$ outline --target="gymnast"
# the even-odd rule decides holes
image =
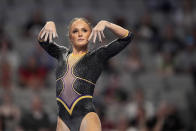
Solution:
[[[60,45],[56,44],[53,39],[58,37],[55,24],[53,21],[48,21],[39,33],[38,38],[39,43],[46,51],[50,55],[58,60],[58,63],[56,71],[56,97],[58,109],[57,131],[101,131],[101,123],[99,118],[95,110],[92,99],[95,85],[103,69],[105,62],[117,54],[122,50],[132,41],[133,37],[133,33],[126,29],[120,26],[104,20],[99,21],[96,26],[92,28],[89,22],[84,18],[74,18],[70,23],[68,28],[69,34],[70,43],[72,47],[72,50]],[[100,46],[100,47],[90,52],[88,49],[89,40],[95,43],[97,38],[101,43],[103,38],[105,38],[104,32],[103,32],[106,27],[118,37],[118,38],[108,44]]]

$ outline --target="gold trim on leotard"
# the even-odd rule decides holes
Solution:
[[[56,98],[58,102],[59,101],[62,105],[63,103],[63,105],[70,115],[72,115],[73,110],[77,103],[81,100],[85,98],[94,98],[91,96],[83,96],[79,97],[72,105],[70,110],[69,108],[60,98]]]
[[[66,75],[68,71],[68,66],[69,68],[68,63],[68,58],[67,56],[66,61],[67,69],[65,73],[64,73],[62,77],[57,78],[56,81],[60,80],[61,79]]]
[[[86,79],[79,77],[75,75],[73,70],[76,64],[78,63],[78,61],[83,58],[85,56],[83,56],[78,60],[77,61],[77,62],[73,64],[75,65],[72,66],[72,72],[71,73],[77,78],[85,81],[91,84],[95,85],[96,84]],[[82,55],[86,54],[87,52],[83,53]],[[72,54],[73,57],[77,55]]]
[[[60,96],[64,89],[64,80],[61,78],[65,78],[64,77],[68,72],[69,65],[68,64],[68,58],[66,58],[67,69],[65,73],[62,77],[58,78],[62,81],[63,85],[63,88],[60,93],[59,96]],[[57,78],[56,82],[58,80]]]
[[[129,32],[128,29],[126,33],[122,38],[126,38],[128,36]]]
[[[95,85],[96,84],[84,78],[82,78],[75,75],[74,73],[72,73],[76,78],[83,80],[91,84]],[[68,58],[66,59],[66,63],[67,63],[67,69],[63,76],[57,79],[56,79],[57,82],[58,80],[62,79],[66,74],[68,70]],[[76,62],[72,67],[74,66],[75,67],[76,63],[78,63],[79,60],[82,59],[82,57]],[[77,55],[71,54],[72,56],[76,56]],[[87,53],[82,54],[83,55]],[[74,71],[72,70],[72,72]],[[81,55],[81,54],[80,54]]]
[[[91,84],[95,85],[96,84],[86,79],[76,76],[73,74],[76,78],[83,80]]]
[[[64,79],[64,77],[67,73],[69,69],[68,68],[72,67],[71,68],[71,71],[72,69],[71,73],[75,78],[75,79],[72,84],[72,88],[76,94],[77,92],[78,95],[82,95],[74,89],[73,85],[76,80],[79,79],[83,80],[91,84],[95,85],[96,84],[86,79],[76,76],[73,72],[73,70],[75,66],[79,61],[81,59],[82,59],[87,52],[83,52],[85,53],[79,54],[80,55],[84,55],[79,59],[71,66],[70,67],[68,62],[69,56],[66,58],[67,68],[66,72],[65,72],[63,76],[57,79],[56,81],[61,80],[63,84],[63,88],[60,93],[59,96],[60,96],[63,91],[65,87],[63,77]],[[70,56],[74,57],[79,56],[76,54],[71,53]]]
[[[78,92],[77,92],[73,86],[75,81],[76,81],[76,78],[75,78],[72,84],[72,88],[76,94],[77,93],[78,95],[82,95]]]

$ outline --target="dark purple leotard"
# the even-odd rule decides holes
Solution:
[[[95,84],[99,77],[103,69],[105,62],[117,54],[125,48],[132,41],[134,34],[129,32],[128,36],[124,38],[119,38],[106,45],[104,45],[92,51],[88,52],[84,55],[71,67],[68,63],[68,59],[71,52],[70,50],[63,46],[60,46],[55,43],[43,42],[39,42],[42,47],[52,56],[58,60],[58,63],[56,71],[56,94],[58,109],[58,115],[65,123],[71,131],[79,131],[80,125],[82,120],[87,113],[92,112],[96,112],[92,101]]]

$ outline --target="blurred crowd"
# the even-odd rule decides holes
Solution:
[[[136,36],[133,42],[126,49],[106,63],[103,73],[97,83],[95,90],[94,101],[96,108],[101,120],[103,131],[196,131],[196,106],[195,102],[196,98],[196,28],[194,24],[196,21],[196,2],[193,0],[123,0],[109,0],[107,7],[112,2],[116,3],[116,11],[109,13],[108,20],[124,27],[134,32]],[[27,8],[28,2],[21,7],[22,0],[4,0],[0,2],[0,10],[2,15],[0,17],[0,131],[52,131],[56,130],[56,124],[57,116],[55,99],[55,68],[57,61],[48,55],[39,45],[36,39],[39,31],[44,25],[46,21],[53,20],[57,25],[57,32],[65,33],[66,29],[63,24],[69,22],[67,18],[60,18],[57,14],[51,17],[46,14],[53,9],[59,11],[65,11],[61,15],[66,17],[66,13],[72,12],[74,14],[69,15],[70,19],[74,18],[76,12],[79,6],[74,1],[68,0],[59,0],[61,6],[54,8],[53,3],[43,0],[29,0],[36,7],[34,11],[24,12],[22,8],[31,10],[31,6]],[[97,9],[97,16],[89,13],[85,13],[79,17],[85,17],[94,25],[103,18],[104,13],[98,13],[105,9],[105,0],[96,1],[84,0],[89,3],[90,10]],[[104,44],[108,43],[116,37],[108,31],[105,31],[107,39]],[[70,47],[68,39],[64,39],[56,40],[62,45]],[[12,17],[16,8],[21,11],[22,16],[15,16],[14,22]],[[42,7],[44,3],[48,3],[48,6]],[[47,8],[46,13],[43,8]],[[133,5],[130,9],[129,4]]]

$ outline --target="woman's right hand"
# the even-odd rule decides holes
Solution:
[[[49,41],[50,43],[54,40],[51,40],[58,37],[58,35],[56,31],[56,27],[54,22],[52,21],[48,21],[45,25],[40,32],[38,36],[38,40],[41,42],[42,41],[46,42],[48,39],[49,37]]]

